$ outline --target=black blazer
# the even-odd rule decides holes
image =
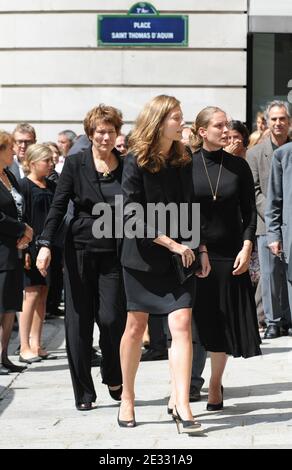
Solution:
[[[16,247],[17,240],[23,236],[26,228],[24,223],[18,221],[16,205],[12,196],[5,186],[0,181],[0,270],[15,270],[18,257],[18,251]],[[18,192],[21,192],[15,176],[7,169],[5,171],[11,183]]]
[[[165,181],[160,172],[153,174],[137,165],[136,157],[129,153],[124,162],[122,184],[122,188],[124,200],[124,206],[130,203],[138,203],[143,205],[145,215],[147,203],[162,203],[167,204],[172,202],[168,190],[167,182]],[[153,238],[146,238],[146,233],[144,238],[130,238],[124,237],[122,249],[121,262],[123,266],[141,271],[162,273],[167,271],[170,267],[172,253],[167,249],[153,242]],[[193,199],[192,167],[191,163],[184,167],[180,167],[178,172],[183,195],[183,202],[191,203]],[[124,217],[125,224],[131,218],[131,214]],[[146,231],[147,227],[147,221],[145,216],[143,222]]]
[[[73,204],[73,218],[78,217],[79,214],[92,216],[92,210],[95,204],[99,202],[105,202],[101,192],[99,179],[94,164],[91,147],[74,155],[69,156],[65,160],[64,166],[59,179],[52,204],[45,223],[44,229],[41,235],[39,245],[42,246],[43,242],[47,241],[53,245],[54,238],[63,219],[66,213],[69,201],[72,200]],[[114,149],[113,152],[119,160],[121,165],[123,164],[120,153]],[[68,232],[70,235],[70,226]]]

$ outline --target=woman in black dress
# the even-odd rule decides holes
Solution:
[[[25,368],[12,363],[8,358],[8,346],[16,311],[22,310],[23,290],[23,250],[27,248],[29,242],[31,241],[33,233],[31,227],[24,223],[24,204],[23,197],[16,179],[12,173],[6,168],[13,163],[13,148],[14,140],[11,134],[4,131],[0,131],[0,318],[1,338],[0,351],[1,355],[0,360],[0,375],[8,374],[8,372],[22,372]]]
[[[26,206],[26,216],[28,223],[34,228],[34,237],[25,255],[24,286],[24,298],[22,311],[19,318],[20,336],[21,347],[19,360],[26,363],[39,362],[41,359],[56,358],[56,356],[48,355],[47,351],[41,347],[41,338],[46,309],[46,302],[48,291],[48,282],[39,272],[36,266],[36,261],[37,253],[36,242],[37,238],[42,232],[45,220],[50,208],[54,195],[56,183],[47,179],[53,167],[52,152],[49,146],[41,144],[34,144],[27,148],[23,165],[24,170],[28,176],[22,179],[20,183]]]
[[[180,254],[184,266],[190,266],[194,259],[194,253],[184,242],[179,229],[177,237],[171,237],[170,224],[166,224],[164,232],[158,231],[154,221],[155,230],[151,239],[148,232],[150,215],[135,218],[135,211],[128,205],[132,203],[138,204],[144,214],[150,207],[150,203],[164,205],[172,203],[177,209],[182,202],[190,203],[192,199],[191,159],[180,142],[184,123],[179,101],[172,97],[163,95],[154,98],[144,107],[137,120],[129,142],[130,152],[125,159],[122,186],[126,214],[125,221],[125,234],[122,253],[122,261],[128,313],[126,329],[121,342],[121,358],[123,377],[123,387],[122,401],[118,418],[119,425],[125,427],[136,427],[134,408],[134,382],[141,355],[141,343],[149,313],[153,315],[167,315],[172,338],[171,361],[175,377],[176,401],[174,412],[176,422],[183,425],[183,431],[194,432],[200,429],[200,424],[194,420],[189,404],[190,375],[192,358],[192,343],[191,326],[192,306],[194,295],[194,277],[190,278],[181,286],[178,281],[172,263],[172,253]],[[133,224],[135,219],[137,227],[143,231],[132,239],[127,232],[126,227]],[[178,215],[171,214],[171,220],[180,228]]]
[[[261,354],[254,297],[248,270],[256,226],[256,213],[253,180],[249,167],[244,159],[234,157],[223,150],[227,142],[228,126],[226,113],[217,107],[207,107],[200,112],[192,126],[193,135],[192,144],[195,149],[193,156],[193,177],[195,201],[200,203],[204,237],[208,250],[211,266],[211,272],[207,279],[197,279],[197,294],[194,309],[194,313],[201,342],[207,350],[211,352],[211,374],[207,410],[214,410],[223,408],[223,396],[222,377],[228,355],[246,358]]]

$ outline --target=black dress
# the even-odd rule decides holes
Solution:
[[[129,268],[124,266],[123,271],[128,311],[139,311],[156,315],[166,315],[181,308],[192,308],[194,296],[195,286],[194,279],[190,278],[182,285],[179,284],[173,267],[171,262],[167,271],[162,273],[153,271],[149,272]],[[166,164],[166,167],[161,170],[160,179],[162,186],[166,190],[168,202],[173,202],[179,205],[183,200],[181,182],[179,177],[178,168]],[[160,247],[161,250],[166,251],[170,259],[173,254],[164,247]],[[176,241],[182,242],[180,239]]]
[[[51,205],[56,187],[56,183],[47,179],[46,180],[47,188],[41,188],[28,178],[23,178],[20,182],[20,184],[25,201],[26,207],[26,221],[34,229],[34,236],[32,241],[29,245],[28,252],[31,257],[31,270],[24,270],[24,287],[40,285],[47,285],[48,281],[40,273],[36,267],[36,259],[37,255],[36,242],[37,237],[42,233],[43,227]]]
[[[234,261],[243,244],[243,240],[253,240],[256,228],[256,215],[253,179],[248,165],[244,159],[232,156],[224,151],[209,152],[202,150],[193,154],[193,175],[195,202],[200,202],[203,238],[208,248],[211,267],[211,272],[207,278],[197,279],[197,293],[194,308],[194,313],[200,339],[206,350],[214,352],[224,352],[235,357],[250,357],[261,354],[255,302],[251,281],[248,272],[236,276],[232,275]],[[222,155],[223,159],[222,170],[215,201],[214,201],[202,156],[204,157],[207,170],[214,193],[216,187]]]

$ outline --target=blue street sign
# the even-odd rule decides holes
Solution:
[[[127,15],[100,15],[98,18],[98,45],[103,46],[174,46],[186,47],[188,44],[188,16],[182,15],[160,15],[152,5],[144,2],[139,2],[130,9]]]

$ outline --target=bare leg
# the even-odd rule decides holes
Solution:
[[[119,418],[123,421],[129,421],[133,419],[134,415],[134,400],[135,396],[134,389],[135,378],[141,357],[141,346],[143,334],[148,321],[148,314],[143,312],[128,312],[127,321],[125,331],[121,340],[120,350],[122,374],[123,378],[123,388],[122,399]]]
[[[191,375],[192,355],[193,350],[192,345],[191,318],[192,310],[190,309],[182,309],[171,313],[168,317],[169,325],[172,337],[172,344],[170,357],[171,363],[171,368],[173,372],[174,379],[176,406],[182,419],[187,420],[193,420],[192,412],[189,403],[189,395]]]
[[[208,403],[212,404],[216,404],[222,402],[221,384],[222,386],[222,378],[228,357],[224,352],[210,352],[211,362],[211,376],[209,384],[209,388]]]
[[[171,381],[171,391],[169,400],[168,404],[168,408],[173,409],[176,402],[175,389],[175,379],[174,374],[172,368],[173,359],[172,358],[172,351],[171,346],[168,350],[169,364],[170,373]]]
[[[21,349],[21,355],[26,359],[27,359],[35,355],[31,349],[29,340],[31,328],[34,312],[36,308],[40,294],[40,290],[39,286],[33,286],[25,288],[25,292],[23,304],[23,309],[19,317],[19,326]]]
[[[46,312],[46,302],[48,291],[48,286],[39,286],[39,295],[34,312],[33,317],[30,334],[30,346],[34,356],[41,355],[45,355],[46,351],[41,348],[41,337],[43,328],[43,324]]]

